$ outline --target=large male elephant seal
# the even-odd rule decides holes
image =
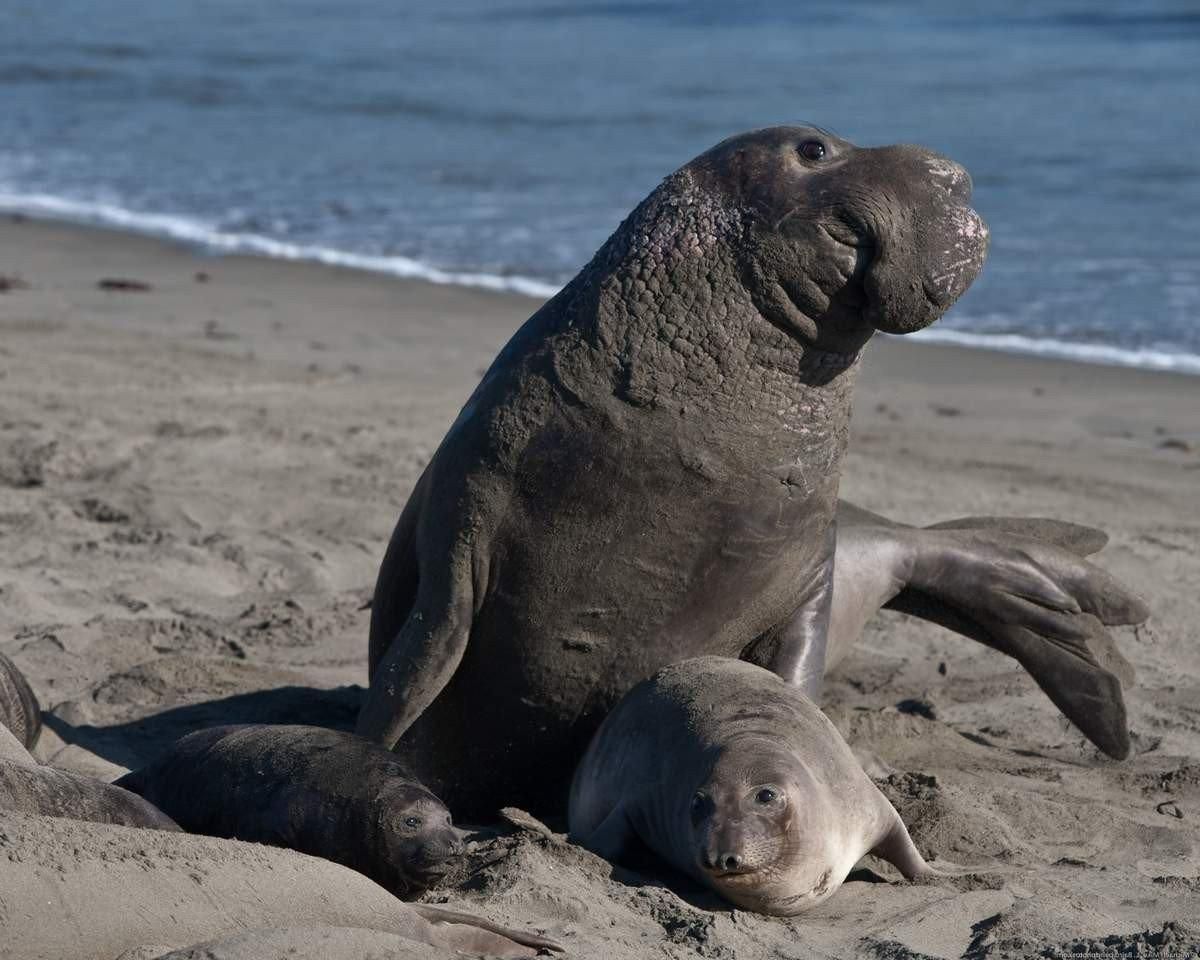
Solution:
[[[42,722],[40,706],[27,680],[10,658],[0,652],[0,725],[7,727],[26,748],[33,748],[41,730]]]
[[[707,657],[680,661],[633,688],[605,719],[576,770],[568,806],[571,838],[610,860],[619,860],[641,845],[737,905],[761,913],[792,916],[828,899],[863,855],[871,851],[894,864],[907,878],[934,874],[913,843],[896,810],[866,775],[834,725],[798,687],[755,665],[727,658]]]
[[[408,775],[396,756],[376,744],[349,733],[310,726],[257,724],[209,728],[185,736],[154,762],[117,780],[117,785],[140,795],[162,809],[190,832],[284,846],[340,863],[365,874],[393,893],[406,894],[426,888],[461,859],[463,843],[444,803]]]
[[[608,709],[634,684],[670,662],[701,654],[742,657],[816,695],[826,666],[827,638],[848,637],[879,603],[918,600],[908,607],[983,637],[1021,660],[1102,748],[1118,756],[1129,750],[1118,681],[1091,653],[1094,632],[1075,628],[1071,617],[1129,612],[1123,592],[1098,608],[1093,570],[1066,550],[995,530],[913,532],[849,508],[839,525],[837,490],[860,351],[876,330],[907,333],[935,321],[972,281],[986,256],[987,230],[969,204],[971,181],[961,166],[918,146],[862,148],[810,127],[775,127],[727,139],[670,176],[642,202],[574,280],[523,325],[486,373],[420,478],[395,528],[376,585],[370,637],[371,685],[357,729],[404,754],[415,774],[462,816],[503,804],[561,811],[573,766]],[[1046,661],[1042,651],[1066,645],[1069,655]],[[844,562],[839,539],[856,530]]]

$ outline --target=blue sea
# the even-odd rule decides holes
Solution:
[[[810,121],[865,145],[914,140],[965,163],[976,182],[976,205],[992,227],[992,254],[979,282],[926,337],[1200,373],[1200,8],[1194,0],[1041,0],[1037,2],[723,2],[520,0],[336,0],[0,0],[0,210],[111,226],[175,238],[214,253],[241,251],[330,262],[439,281],[550,294],[577,270],[638,200],[672,169],[732,132],[781,122]]]

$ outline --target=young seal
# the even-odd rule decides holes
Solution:
[[[838,505],[837,490],[860,351],[876,330],[907,333],[935,321],[977,275],[987,250],[987,230],[969,204],[971,181],[961,166],[918,146],[860,148],[813,127],[775,127],[728,139],[670,176],[644,200],[573,281],[528,320],[497,357],[439,446],[399,518],[378,577],[370,624],[370,689],[358,722],[359,732],[401,752],[415,774],[462,816],[485,815],[502,805],[561,812],[574,765],[602,718],[632,684],[683,657],[705,654],[740,657],[768,668],[816,697],[825,668],[829,634],[848,639],[881,602],[908,607],[1018,656],[1075,722],[1105,750],[1120,757],[1130,749],[1119,683],[1090,650],[1108,610],[1129,614],[1127,593],[1094,602],[1112,583],[1065,549],[999,530],[912,531]]]
[[[39,735],[42,723],[40,706],[24,675],[6,655],[0,652],[0,724],[8,728],[26,748],[32,749]]]
[[[634,688],[603,721],[576,772],[569,797],[570,839],[616,862],[640,844],[741,908],[778,916],[799,914],[831,896],[863,854],[871,852],[893,863],[907,878],[936,874],[918,852],[896,810],[865,774],[836,728],[799,689],[760,667],[733,659],[706,657],[677,662]]]
[[[460,859],[464,847],[446,806],[424,787],[410,777],[395,755],[355,735],[307,725],[255,725],[208,728],[185,736],[153,763],[118,780],[117,784],[151,801],[190,832],[284,846],[343,864],[366,875],[393,893],[406,894],[428,887]]]
[[[343,866],[293,851],[223,839],[0,812],[0,917],[4,917],[0,954],[28,960],[91,960],[112,957],[149,943],[172,949],[246,930],[294,926],[298,923],[379,930],[445,949],[491,956],[533,956],[542,950],[562,950],[553,941],[458,912],[400,901],[369,879]],[[47,922],[47,903],[55,904],[53,922]]]

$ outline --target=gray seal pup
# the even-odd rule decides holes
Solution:
[[[9,729],[26,748],[31,749],[35,745],[41,729],[42,723],[40,706],[27,680],[10,658],[0,652],[0,723]]]
[[[1130,749],[1120,684],[1090,650],[1096,637],[1073,618],[1129,613],[1124,591],[1095,602],[1112,583],[1067,549],[1000,530],[912,530],[837,502],[839,475],[849,432],[850,401],[862,349],[874,332],[907,333],[934,322],[970,284],[985,259],[988,233],[970,204],[971,180],[960,165],[910,144],[865,149],[812,127],[773,127],[730,138],[673,173],[640,204],[576,277],[517,330],[472,393],[413,490],[393,532],[375,587],[369,646],[370,687],[356,729],[402,755],[414,773],[462,816],[484,816],[507,804],[544,814],[563,811],[574,766],[605,714],[632,685],[685,656],[712,655],[746,658],[818,697],[830,636],[847,640],[884,603],[918,610],[1018,657],[1088,736],[1115,756]]]
[[[555,942],[537,934],[512,930],[470,914],[400,901],[373,881],[341,865],[293,851],[224,839],[0,812],[0,917],[4,918],[0,954],[28,960],[90,960],[113,957],[150,943],[173,949],[251,929],[291,927],[299,924],[359,928],[391,933],[444,949],[491,956],[533,956],[543,950],[562,950]],[[52,918],[46,904],[54,904]]]
[[[863,854],[873,853],[894,864],[908,878],[937,875],[915,847],[896,810],[870,780],[833,724],[796,686],[755,665],[727,658],[705,657],[678,662],[633,688],[601,724],[575,774],[569,804],[570,839],[615,862],[641,845],[739,907],[761,913],[786,916],[801,913],[830,897]]]
[[[209,728],[184,736],[154,762],[116,781],[163,810],[190,832],[284,846],[346,865],[366,875],[395,894],[409,894],[428,887],[461,859],[464,844],[444,803],[409,775],[395,754],[352,734],[313,726],[255,724]]]

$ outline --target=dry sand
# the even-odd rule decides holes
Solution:
[[[206,259],[155,241],[65,226],[0,222],[0,274],[23,280],[0,293],[0,646],[26,673],[48,713],[37,756],[62,767],[111,778],[196,726],[250,720],[351,725],[366,677],[367,603],[386,538],[417,475],[492,355],[537,304],[523,298],[251,258]],[[978,513],[1050,515],[1105,528],[1113,538],[1098,561],[1150,600],[1153,620],[1118,637],[1139,675],[1128,695],[1136,755],[1122,764],[1105,760],[1074,731],[1013,661],[925,623],[883,614],[829,685],[826,709],[855,745],[878,756],[895,771],[883,784],[925,856],[1008,865],[1009,874],[914,885],[872,860],[824,906],[791,921],[757,917],[610,865],[552,835],[514,827],[479,845],[471,874],[426,899],[551,933],[584,957],[994,957],[1043,955],[1190,956],[1200,944],[1200,590],[1200,379],[904,343],[873,343],[860,388],[843,494],[867,507],[912,523]],[[142,280],[150,291],[99,289],[101,278]]]

